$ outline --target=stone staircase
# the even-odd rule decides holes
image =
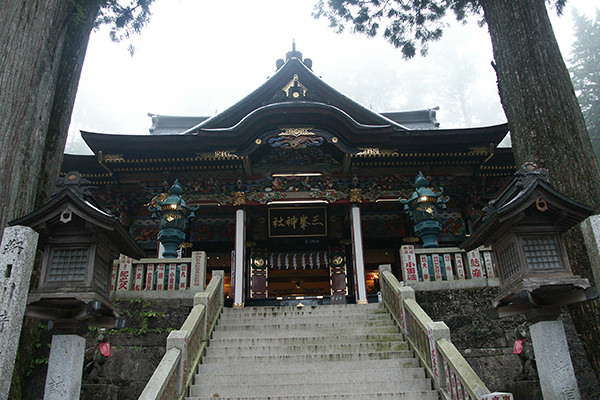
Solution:
[[[356,305],[307,306],[301,309],[293,307],[256,307],[241,309],[224,309],[191,387],[189,400],[220,399],[270,399],[274,400],[309,399],[341,399],[358,400],[385,399],[408,400],[438,400],[438,395],[406,343],[390,316],[381,304]]]

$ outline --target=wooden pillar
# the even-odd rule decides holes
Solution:
[[[245,249],[246,223],[246,211],[242,208],[238,208],[236,211],[235,250],[235,262],[234,266],[235,274],[233,278],[233,307],[240,308],[244,306],[244,283]]]
[[[367,304],[366,283],[365,278],[364,259],[363,244],[360,211],[358,204],[352,204],[351,209],[351,223],[352,237],[353,257],[353,261],[355,281],[355,286],[356,300],[357,304]]]

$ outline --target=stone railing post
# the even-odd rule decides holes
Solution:
[[[190,289],[193,291],[204,291],[206,284],[206,271],[207,259],[206,252],[202,251],[197,251],[192,253],[191,260],[191,265],[190,272],[191,276],[190,285]]]
[[[205,312],[201,322],[202,326],[201,327],[201,340],[203,341],[207,340],[208,336],[209,323],[210,305],[210,297],[209,293],[205,292],[199,292],[194,295],[194,308],[198,305],[203,305],[206,311]]]
[[[125,255],[121,254],[119,264],[119,268],[117,280],[117,284],[116,291],[127,291],[132,289],[132,273],[133,275],[132,266],[132,258]]]
[[[417,265],[417,261],[414,246],[410,245],[405,245],[401,247],[400,253],[402,266],[403,280],[406,281],[412,281],[416,282],[420,279],[418,278]]]
[[[179,361],[179,365],[176,372],[177,374],[177,393],[182,394],[186,386],[187,370],[188,350],[187,345],[189,334],[189,332],[182,330],[177,330],[170,332],[167,338],[167,343],[166,350],[168,351],[176,347],[181,353]]]
[[[213,277],[220,277],[220,282],[219,286],[217,290],[217,299],[219,302],[219,304],[222,308],[224,305],[224,282],[225,272],[222,270],[216,270],[214,271],[213,272]]]
[[[400,317],[402,325],[402,331],[404,335],[408,334],[407,326],[406,323],[406,319],[405,300],[409,299],[416,300],[415,294],[414,290],[410,287],[400,287],[398,293],[398,299],[400,303]]]
[[[450,340],[450,330],[444,322],[430,322],[427,327],[428,331],[429,344],[431,357],[431,362],[433,377],[437,391],[441,388],[445,387],[444,375],[441,373],[441,369],[439,363],[440,357],[437,346],[437,340],[444,339]]]

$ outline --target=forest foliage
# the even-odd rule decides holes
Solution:
[[[575,12],[573,16],[575,23],[575,40],[572,45],[569,61],[569,69],[571,73],[571,77],[584,117],[596,156],[600,158],[600,11],[597,11],[594,19]]]
[[[463,22],[468,16],[473,15],[480,19],[480,23],[484,24],[482,7],[478,0],[414,0],[410,1],[400,0],[319,0],[314,8],[313,17],[318,18],[326,18],[332,28],[339,32],[349,29],[353,32],[373,37],[380,34],[394,46],[402,51],[404,57],[408,59],[413,57],[418,53],[425,57],[427,53],[429,44],[441,38],[444,30],[448,25],[445,18],[448,13],[453,13],[457,20]],[[556,9],[561,15],[567,0],[548,0]]]

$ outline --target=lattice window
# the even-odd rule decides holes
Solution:
[[[84,281],[87,262],[88,248],[66,249],[55,249],[52,250],[48,282],[71,281]]]
[[[501,267],[500,270],[503,273],[505,281],[506,280],[517,274],[519,271],[519,267],[516,254],[515,247],[513,243],[511,244],[499,252],[498,256],[499,260],[498,260]]]
[[[536,237],[523,237],[522,240],[526,259],[529,269],[534,270],[539,270],[562,269],[561,261],[555,239],[551,236],[538,236]]]

